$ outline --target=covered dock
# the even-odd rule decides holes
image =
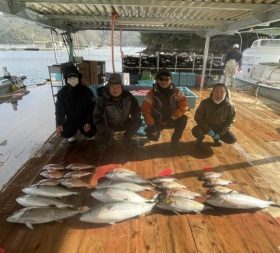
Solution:
[[[52,135],[44,146],[48,147],[38,152],[36,156],[27,162],[1,193],[0,198],[0,246],[10,253],[24,253],[29,252],[43,253],[52,252],[56,253],[73,252],[169,252],[209,252],[234,253],[239,252],[278,253],[280,244],[280,208],[270,207],[266,210],[250,212],[246,211],[220,210],[215,209],[199,214],[182,214],[180,216],[155,208],[151,214],[121,222],[113,226],[102,226],[79,221],[78,216],[67,219],[62,222],[55,222],[33,226],[35,230],[31,230],[24,225],[8,223],[6,219],[10,214],[20,208],[15,199],[22,194],[21,190],[26,186],[36,182],[43,177],[39,175],[41,167],[50,163],[59,163],[65,165],[75,162],[88,163],[97,166],[102,166],[110,164],[119,164],[126,168],[135,171],[141,176],[147,178],[155,177],[165,168],[172,168],[175,172],[174,176],[192,190],[204,194],[207,190],[197,178],[203,171],[204,166],[211,166],[214,172],[223,172],[223,178],[234,181],[230,188],[243,192],[262,199],[271,199],[279,204],[280,200],[279,170],[280,162],[280,123],[279,118],[280,104],[267,99],[258,98],[246,93],[232,92],[234,102],[237,109],[237,117],[232,129],[239,140],[233,145],[224,145],[220,147],[212,147],[210,139],[206,139],[209,149],[202,151],[195,147],[191,129],[194,125],[194,110],[187,112],[189,118],[188,125],[184,133],[180,148],[175,151],[171,149],[169,142],[171,134],[169,130],[164,131],[159,142],[146,143],[141,150],[129,151],[121,146],[117,148],[108,150],[99,150],[93,141],[82,140],[76,144],[72,145]],[[93,190],[82,190],[79,196],[68,200],[78,205],[94,205],[93,198],[88,194]],[[210,89],[203,91],[194,91],[202,98],[207,97]],[[93,185],[95,184],[95,173],[87,181]]]

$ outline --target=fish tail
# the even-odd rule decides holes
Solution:
[[[280,204],[274,203],[269,206],[271,206],[280,208]]]

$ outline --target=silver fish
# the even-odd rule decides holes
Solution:
[[[212,172],[205,172],[204,174],[199,177],[199,179],[204,180],[210,179],[213,178],[218,178],[222,176],[222,173]]]
[[[205,205],[199,202],[184,198],[178,197],[168,197],[156,204],[157,207],[168,210],[172,211],[177,214],[179,214],[179,212],[194,212],[198,213],[202,211],[208,209],[212,209],[205,206]]]
[[[62,172],[58,171],[47,170],[42,172],[41,171],[40,175],[46,178],[51,179],[59,179],[63,177],[65,175]]]
[[[165,189],[185,189],[188,187],[184,185],[183,185],[173,181],[174,182],[162,182],[159,187]]]
[[[271,205],[275,205],[275,203],[271,201],[267,201],[263,200],[244,194],[233,192],[226,194],[217,194],[212,196],[206,200],[206,203],[210,204],[210,205],[219,207],[237,209],[254,209],[265,208]]]
[[[69,164],[66,168],[66,169],[77,170],[81,170],[92,169],[95,167],[92,165],[80,163],[71,163],[73,164]]]
[[[61,197],[73,195],[78,195],[78,193],[77,192],[73,192],[58,186],[37,185],[36,185],[30,185],[32,186],[25,187],[22,191],[26,194],[42,196],[49,197]]]
[[[211,188],[206,192],[213,193],[228,193],[233,192],[237,193],[237,191],[233,190],[232,189],[221,186],[216,186]]]
[[[189,199],[193,199],[197,197],[202,197],[202,195],[198,193],[190,191],[186,189],[171,189],[166,191],[166,194],[169,198],[169,196],[176,197],[180,197]]]
[[[93,208],[87,212],[81,215],[80,220],[85,222],[98,223],[105,223],[114,224],[118,222],[132,218],[137,216],[146,214],[146,213],[150,212],[155,205],[155,201],[154,203],[144,202],[146,203],[139,203],[123,201],[121,202],[107,203],[103,203]]]
[[[158,177],[154,179],[153,178],[152,182],[158,184],[156,183],[167,182],[172,182],[178,180],[176,178],[168,177]]]
[[[73,172],[66,173],[64,176],[64,178],[79,178],[87,176],[92,174],[92,172],[84,171],[71,171]]]
[[[49,165],[45,165],[42,169],[43,170],[50,170],[54,171],[59,170],[64,170],[65,168],[65,166],[58,164],[47,164]]]
[[[90,188],[94,187],[88,184],[82,180],[77,178],[70,178],[68,179],[64,179],[60,181],[60,184],[67,187],[68,188],[76,188],[83,187]]]
[[[205,183],[205,186],[209,187],[218,186],[223,186],[233,183],[232,181],[227,180],[219,178],[212,178],[208,179]]]
[[[135,172],[127,169],[125,168],[119,167],[114,169],[111,171],[122,173],[128,175],[134,175],[137,173]]]
[[[14,213],[9,217],[7,219],[8,222],[17,223],[22,223],[24,224],[31,229],[33,229],[32,223],[33,224],[41,224],[64,219],[84,212],[88,210],[89,209],[88,207],[84,207],[77,209],[70,209],[58,208],[52,207],[54,208],[44,207],[30,207],[28,208],[24,208],[19,210]]]
[[[106,189],[101,189],[93,191],[91,194],[91,196],[100,201],[106,203],[122,201],[137,202],[137,203],[150,202],[154,202],[157,196],[157,195],[152,199],[148,199],[144,198],[136,193],[128,190],[123,189],[111,188],[104,188]]]
[[[146,191],[146,190],[150,191],[154,189],[154,187],[146,185],[139,185],[134,183],[126,182],[120,182],[111,180],[107,180],[99,184],[95,187],[96,189],[113,188],[124,189],[135,192],[139,192]]]
[[[152,183],[148,180],[144,179],[140,177],[135,174],[124,173],[117,170],[116,171],[112,171],[106,174],[106,177],[111,180],[121,181],[135,183],[143,184],[147,184]]]
[[[60,183],[60,180],[50,179],[43,179],[39,181],[34,185],[54,185],[52,186],[57,185]]]
[[[62,208],[73,207],[73,205],[68,204],[64,203],[61,201],[54,198],[49,198],[40,196],[32,195],[25,195],[18,197],[16,200],[19,204],[25,207],[41,207],[56,206],[54,207]]]

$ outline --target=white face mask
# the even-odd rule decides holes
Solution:
[[[69,77],[71,78],[67,78],[67,83],[73,87],[77,86],[79,82],[79,79],[76,77]]]
[[[219,103],[223,102],[224,98],[218,101],[213,99],[214,103],[217,104],[221,104]]]

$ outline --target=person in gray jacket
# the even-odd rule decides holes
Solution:
[[[235,116],[235,108],[230,99],[229,93],[227,87],[222,83],[217,83],[214,87],[209,97],[201,101],[201,102],[197,110],[196,110],[194,118],[197,124],[192,130],[192,134],[197,138],[197,145],[201,146],[203,140],[206,134],[207,134],[213,138],[215,146],[220,146],[224,142],[230,144],[236,143],[236,138],[233,133],[229,130],[234,120]]]
[[[98,92],[100,96],[97,100],[94,112],[94,120],[97,130],[97,140],[111,146],[115,142],[113,137],[116,132],[123,132],[123,140],[125,144],[135,144],[131,139],[133,135],[135,135],[140,127],[141,123],[141,113],[140,108],[136,99],[130,92],[124,89],[121,76],[116,73],[112,73],[109,78],[108,83],[105,87],[101,87]]]

